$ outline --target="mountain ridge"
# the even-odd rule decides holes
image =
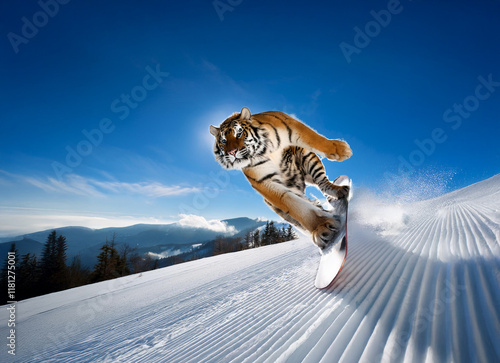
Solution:
[[[64,235],[67,239],[68,251],[68,264],[76,255],[81,255],[82,263],[90,267],[94,265],[100,248],[106,241],[110,241],[115,234],[117,246],[127,244],[131,247],[143,250],[148,248],[157,249],[187,251],[191,246],[213,240],[219,235],[228,236],[243,236],[247,230],[252,230],[262,226],[265,222],[245,217],[222,220],[231,232],[223,232],[201,227],[180,225],[179,223],[161,224],[139,224],[123,227],[109,227],[97,229],[78,226],[68,226],[55,229],[50,229],[17,236],[10,240],[0,243],[0,253],[5,250],[0,256],[0,264],[5,260],[6,253],[10,248],[13,242],[17,244],[26,239],[38,242],[43,245],[46,241],[48,234],[54,230],[60,235]],[[36,253],[40,258],[40,251],[30,249],[23,245],[23,254],[30,253]]]

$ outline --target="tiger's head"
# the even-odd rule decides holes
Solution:
[[[244,107],[240,113],[235,113],[221,123],[220,128],[210,125],[210,133],[215,137],[214,152],[216,160],[226,169],[241,169],[249,165],[252,159],[261,148],[262,142],[261,131],[256,127],[252,127],[251,114],[248,108]]]

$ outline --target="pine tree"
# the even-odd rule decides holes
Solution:
[[[51,280],[55,270],[56,249],[57,239],[57,234],[54,229],[49,235],[43,249],[41,263],[40,267],[41,271],[40,282],[39,286],[41,294],[52,292],[52,282]]]
[[[139,255],[136,249],[134,249],[132,253],[127,257],[127,261],[131,269],[131,273],[135,273],[142,272],[146,270],[148,266],[145,262],[146,257]]]
[[[286,241],[290,241],[291,240],[297,239],[297,237],[291,225],[289,224],[286,230]]]
[[[74,256],[71,264],[68,268],[68,287],[71,288],[81,286],[90,283],[90,272],[88,268],[84,268],[82,265],[80,256]]]
[[[269,244],[275,244],[279,242],[279,237],[278,230],[275,225],[274,222],[275,221],[270,221],[269,224]]]
[[[254,248],[262,246],[261,245],[260,231],[257,228],[254,232],[252,237],[253,245]]]
[[[268,220],[267,222],[261,237],[261,245],[264,246],[269,244],[270,242],[270,223]]]
[[[106,238],[106,243],[99,249],[102,251],[97,258],[98,260],[91,275],[91,281],[94,282],[102,281],[128,275],[130,272],[127,266],[126,258],[122,258],[115,247],[115,236],[114,234],[110,244]]]
[[[39,294],[38,283],[40,276],[40,270],[38,264],[36,255],[32,255],[29,253],[22,257],[17,278],[18,283],[16,287],[17,287],[19,299],[20,300],[36,296]]]
[[[55,257],[54,266],[54,271],[52,279],[54,285],[55,291],[59,291],[68,288],[69,284],[68,276],[68,272],[66,263],[67,255],[67,243],[66,239],[63,235],[59,235],[56,241]]]
[[[251,231],[248,231],[245,236],[245,242],[244,249],[250,248],[254,247],[252,245],[252,235]]]
[[[67,275],[66,256],[67,245],[66,238],[60,234],[59,238],[55,230],[49,234],[49,235],[42,251],[42,258],[40,266],[41,272],[39,285],[41,294],[44,294],[62,290],[68,287]]]
[[[224,239],[222,235],[217,235],[214,241],[213,248],[213,255],[217,255],[225,253],[224,252]]]
[[[131,247],[127,244],[123,244],[120,250],[119,258],[119,262],[117,268],[117,272],[122,276],[129,275],[131,272],[129,266],[129,260],[130,256],[132,256],[136,250],[136,249]]]
[[[117,254],[115,258],[116,258],[116,264],[115,271],[117,275],[117,277],[125,276],[130,274],[130,271],[127,265],[127,260],[118,254]]]
[[[243,250],[245,247],[245,245],[242,237],[234,237],[229,240],[228,251],[229,252],[234,252]]]
[[[282,226],[282,227],[279,231],[279,243],[286,241],[286,230],[284,226]]]
[[[92,282],[102,281],[114,278],[116,276],[113,273],[115,269],[115,265],[116,261],[112,259],[113,254],[112,247],[107,242],[100,248],[101,252],[97,258],[98,261],[94,268],[91,278]]]
[[[278,243],[279,241],[279,232],[274,223],[274,221],[266,221],[266,226],[263,232],[262,239],[262,245],[266,245]]]

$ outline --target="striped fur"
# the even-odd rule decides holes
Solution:
[[[348,144],[341,140],[330,140],[317,133],[301,122],[281,112],[274,111],[251,115],[247,108],[243,108],[241,113],[235,113],[223,122],[219,128],[210,125],[210,131],[215,138],[214,152],[216,160],[226,169],[241,169],[254,189],[262,195],[269,206],[284,219],[301,229],[311,233],[314,241],[319,247],[325,247],[335,234],[339,223],[322,209],[306,198],[305,193],[306,185],[316,185],[327,198],[342,198],[348,194],[348,188],[335,186],[328,180],[322,163],[318,155],[331,160],[343,161],[351,156],[352,152]]]

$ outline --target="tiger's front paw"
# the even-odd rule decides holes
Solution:
[[[352,156],[352,151],[348,144],[344,141],[340,140],[329,140],[330,142],[329,151],[330,152],[325,155],[328,160],[344,161]]]
[[[328,218],[317,227],[312,233],[312,238],[314,243],[319,247],[323,249],[331,242],[332,242],[339,232],[340,222],[332,218]]]

